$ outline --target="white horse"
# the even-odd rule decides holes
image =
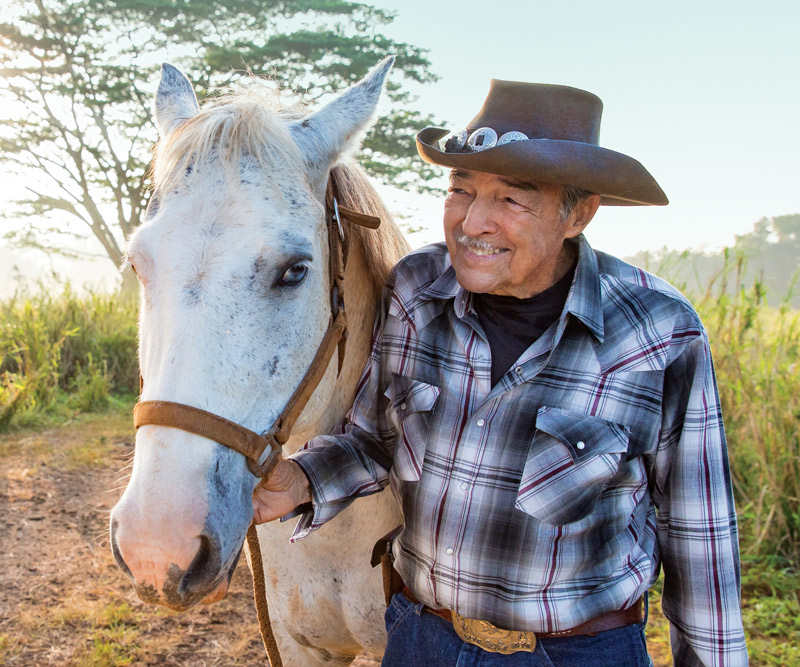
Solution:
[[[315,354],[331,316],[327,240],[323,199],[329,175],[337,181],[342,205],[383,218],[381,230],[352,229],[345,283],[350,331],[343,368],[337,377],[336,354],[283,450],[287,456],[315,434],[324,433],[343,421],[368,353],[374,317],[388,271],[408,247],[361,170],[341,158],[370,123],[392,61],[387,58],[358,83],[318,111],[304,117],[275,109],[253,93],[232,94],[200,109],[189,81],[177,69],[165,64],[155,101],[155,118],[161,137],[154,158],[154,191],[147,219],[131,238],[127,254],[143,285],[140,322],[140,362],[144,383],[142,400],[173,401],[208,410],[259,433],[269,427],[284,407]],[[199,602],[214,602],[224,596],[252,517],[251,495],[257,482],[241,454],[203,437],[169,427],[148,425],[138,430],[131,480],[111,516],[112,547],[118,564],[129,574],[142,600],[184,610]],[[362,648],[381,655],[385,644],[381,573],[369,567],[370,550],[375,540],[400,522],[398,506],[389,492],[358,500],[328,525],[295,544],[289,542],[295,521],[258,526],[274,632],[286,666],[349,664]]]

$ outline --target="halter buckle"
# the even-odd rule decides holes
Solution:
[[[277,424],[270,429],[260,436],[268,441],[269,446],[258,460],[246,458],[247,464],[249,469],[254,476],[261,478],[267,478],[283,457],[281,456],[282,446],[278,442],[275,436],[278,430]],[[262,462],[261,459],[266,453],[266,457]]]
[[[343,244],[345,240],[344,230],[339,211],[338,201],[337,201],[336,197],[333,197],[333,220],[336,221],[339,238]]]

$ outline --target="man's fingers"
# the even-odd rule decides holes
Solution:
[[[257,524],[274,520],[289,513],[298,505],[311,499],[307,479],[301,468],[296,464],[288,460],[281,461],[269,478],[260,482],[253,492],[253,500],[254,520]]]

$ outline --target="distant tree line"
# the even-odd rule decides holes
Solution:
[[[724,290],[731,294],[743,287],[749,289],[757,285],[767,303],[774,306],[786,303],[794,308],[800,308],[800,214],[760,218],[751,232],[737,236],[734,245],[717,253],[706,253],[698,251],[680,251],[664,249],[656,251],[643,251],[627,258],[629,262],[660,275],[690,294],[701,295],[710,290]]]

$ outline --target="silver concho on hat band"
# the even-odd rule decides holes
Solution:
[[[497,141],[497,146],[503,145],[509,143],[516,141],[527,140],[530,138],[522,132],[516,131],[505,132]]]
[[[493,129],[488,127],[482,127],[470,133],[467,129],[452,133],[445,138],[440,145],[445,152],[462,152],[466,145],[472,152],[477,152],[516,141],[529,140],[529,136],[519,131],[510,131],[505,133],[498,138],[497,132]]]
[[[481,127],[470,134],[466,144],[474,151],[481,151],[495,146],[497,142],[498,136],[494,129],[487,127]]]

